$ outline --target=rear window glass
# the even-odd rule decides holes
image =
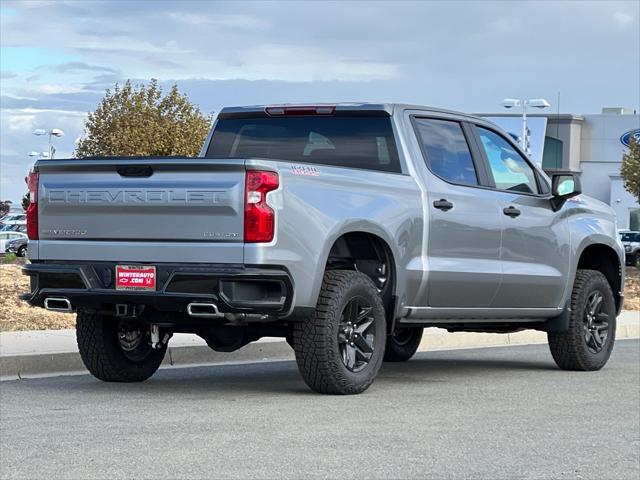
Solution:
[[[296,162],[394,172],[401,172],[390,117],[331,117],[291,117],[275,118],[271,117],[255,118],[222,119],[218,121],[206,154],[206,158],[259,158],[291,162]]]
[[[478,181],[473,160],[467,142],[460,124],[456,122],[432,119],[416,118],[415,123],[418,135],[423,145],[427,163],[433,173],[450,182],[466,185],[477,185]]]

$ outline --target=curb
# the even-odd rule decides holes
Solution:
[[[186,345],[169,347],[161,368],[165,368],[194,365],[207,365],[290,360],[294,359],[293,350],[284,340],[264,339],[247,345],[234,352],[217,352],[204,345]],[[0,355],[0,380],[5,381],[32,377],[64,375],[76,373],[87,373],[77,350],[68,352],[15,354]],[[534,344],[547,344],[547,335],[543,332],[528,330],[507,334],[462,332],[450,333],[438,328],[426,328],[418,351],[424,351]],[[640,338],[640,312],[631,312],[638,315],[636,318],[620,318],[616,334],[616,339],[633,339]]]
[[[294,360],[293,351],[285,341],[269,341],[265,342],[254,342],[234,352],[217,352],[206,346],[187,346],[169,347],[160,368],[204,364],[238,363],[286,360]],[[0,380],[4,381],[48,375],[52,376],[69,374],[79,372],[88,374],[78,352],[63,352],[58,353],[15,355],[0,356]]]

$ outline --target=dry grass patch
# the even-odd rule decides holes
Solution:
[[[632,267],[627,267],[626,270],[625,298],[624,305],[624,309],[629,310],[640,310],[640,268]]]
[[[22,275],[20,269],[24,261],[19,259],[11,264],[0,264],[0,331],[35,330],[75,328],[75,314],[70,314],[50,312],[41,308],[30,307],[26,302],[19,299],[18,294],[29,291],[29,277]]]

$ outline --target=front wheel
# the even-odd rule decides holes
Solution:
[[[388,362],[401,362],[409,360],[415,354],[419,347],[423,334],[424,328],[399,328],[394,331],[392,335],[387,336],[384,360]]]
[[[167,348],[165,343],[158,349],[151,348],[149,329],[148,325],[129,323],[114,317],[79,311],[76,322],[76,333],[79,350],[83,362],[91,374],[98,379],[109,382],[138,382],[146,380],[156,372],[162,362]]]
[[[310,318],[295,324],[293,342],[296,359],[301,375],[309,387],[318,393],[335,394],[354,394],[363,392],[372,384],[381,366],[384,355],[386,326],[384,309],[380,295],[370,278],[359,272],[343,270],[326,271],[316,309]]]
[[[554,360],[561,369],[587,371],[599,370],[606,364],[610,356],[614,345],[616,326],[616,309],[614,297],[610,286],[607,280],[601,272],[587,269],[577,271],[571,299],[571,309],[568,329],[566,332],[548,333],[549,346]]]
[[[23,246],[18,249],[17,254],[18,257],[26,257],[27,253],[27,247],[25,246]]]

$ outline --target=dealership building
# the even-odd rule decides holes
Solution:
[[[622,156],[628,149],[629,139],[632,135],[640,142],[640,116],[637,111],[627,108],[603,108],[600,114],[527,114],[530,133],[532,158],[549,173],[556,171],[569,171],[579,173],[582,184],[583,192],[608,204],[615,210],[619,229],[640,230],[640,206],[633,196],[625,190],[620,174]],[[480,114],[487,117],[515,136],[514,132],[520,132],[522,128],[521,114],[495,114]]]

